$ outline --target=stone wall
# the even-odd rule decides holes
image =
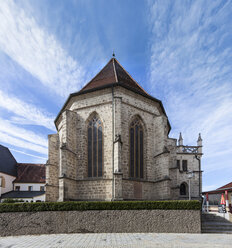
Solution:
[[[193,155],[177,154],[176,145],[176,139],[168,139],[168,125],[167,118],[161,108],[159,103],[121,87],[116,86],[113,93],[111,88],[104,89],[72,97],[68,103],[65,109],[56,122],[58,134],[49,137],[49,161],[47,165],[47,193],[46,200],[51,201],[57,200],[61,201],[70,200],[99,200],[148,199],[152,200],[163,199],[179,199],[179,184],[187,181],[187,175],[176,168],[176,159],[186,159],[187,155],[189,169],[196,171],[195,176],[192,180],[192,188],[191,193],[193,197],[199,195],[199,177],[197,173],[198,167],[198,162]],[[98,116],[103,125],[103,174],[102,178],[88,178],[87,169],[87,129],[89,121],[94,115]],[[137,116],[140,120],[144,130],[143,178],[132,180],[129,174],[130,153],[129,142],[129,132],[130,124]]]
[[[165,233],[201,233],[201,215],[200,211],[194,210],[114,210],[104,210],[102,211],[76,211],[32,212],[0,213],[0,236],[41,234],[64,233],[139,233],[141,232],[146,233],[150,232]]]
[[[59,147],[59,136],[58,134],[54,134],[52,135],[48,135],[48,150],[49,148],[48,156],[48,160],[46,166],[46,195],[45,200],[48,201],[57,201],[59,196]]]

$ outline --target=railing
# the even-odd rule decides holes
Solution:
[[[193,153],[194,154],[198,153],[198,146],[177,146],[177,152],[186,153]]]

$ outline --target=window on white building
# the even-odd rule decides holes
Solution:
[[[44,186],[40,186],[40,191],[44,191]]]
[[[20,191],[20,186],[15,186],[15,191]]]
[[[32,186],[28,186],[28,191],[32,191]]]

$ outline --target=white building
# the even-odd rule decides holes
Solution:
[[[0,145],[0,199],[1,203],[4,199],[12,198],[10,199],[18,199],[27,202],[45,201],[45,165],[41,164],[17,163],[17,162],[7,147]]]

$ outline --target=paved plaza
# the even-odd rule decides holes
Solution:
[[[232,248],[232,234],[178,234],[168,233],[170,234],[162,233],[120,233],[116,234],[104,233],[102,234],[61,234],[39,235],[18,236],[6,237],[0,238],[0,248],[59,248],[63,247],[72,248],[76,247],[79,248],[88,248],[92,247],[96,248],[121,247],[135,248],[156,247],[161,248],[165,247],[172,248],[194,248],[205,247],[212,248],[216,247],[221,248]]]

